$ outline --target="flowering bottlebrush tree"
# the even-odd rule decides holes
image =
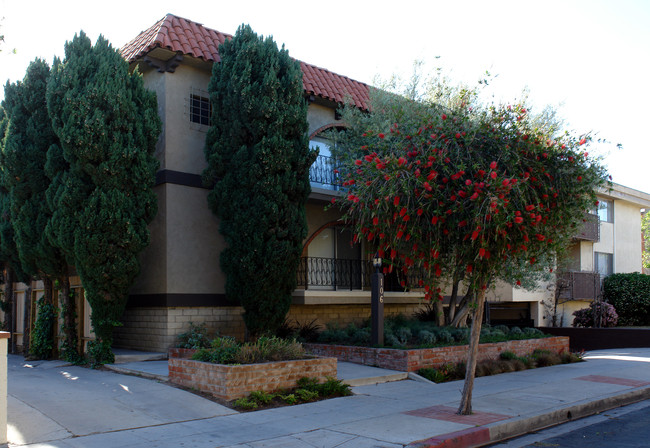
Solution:
[[[344,211],[343,220],[355,230],[356,238],[366,240],[388,263],[385,271],[398,270],[404,275],[416,270],[420,279],[414,287],[422,287],[426,300],[441,301],[445,282],[460,274],[469,291],[472,326],[465,387],[459,413],[471,413],[471,397],[486,290],[498,279],[510,276],[510,281],[520,284],[537,270],[541,260],[547,263],[553,253],[567,246],[584,214],[596,202],[595,189],[605,184],[605,170],[585,151],[591,137],[561,133],[547,116],[531,116],[525,104],[481,106],[471,91],[461,90],[443,106],[400,98],[379,92],[371,113],[363,115],[349,110],[343,116],[349,118],[350,127],[338,143],[339,156],[348,151],[351,156],[340,170],[347,193],[337,201]]]

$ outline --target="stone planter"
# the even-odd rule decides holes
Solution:
[[[397,349],[319,344],[303,344],[306,350],[316,355],[336,357],[340,361],[344,361],[389,369],[409,372],[418,370],[422,368],[435,368],[445,364],[466,361],[468,345],[451,346],[419,349]],[[527,355],[537,349],[547,350],[557,353],[561,353],[569,350],[569,337],[550,337],[548,338],[518,340],[496,343],[490,343],[480,344],[479,349],[478,361],[498,358],[501,352],[508,351],[513,352],[519,356]]]
[[[267,392],[276,392],[283,389],[290,389],[295,387],[298,380],[303,377],[316,378],[321,382],[330,377],[337,378],[337,358],[315,357],[309,359],[240,365],[228,365],[208,363],[189,359],[194,351],[186,349],[169,349],[169,379],[174,383],[199,390],[228,401],[247,396],[250,392],[260,390]]]

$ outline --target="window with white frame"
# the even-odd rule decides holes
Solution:
[[[609,253],[595,252],[594,255],[595,261],[595,271],[599,273],[603,278],[613,273],[613,254]]]
[[[612,200],[599,199],[599,201],[597,209],[597,213],[601,222],[605,222],[614,223],[614,204]]]

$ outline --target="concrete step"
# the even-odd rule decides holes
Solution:
[[[113,352],[115,356],[115,360],[114,364],[120,364],[136,362],[166,360],[168,356],[167,353],[152,352],[148,352],[133,350],[114,348]]]
[[[347,362],[338,361],[337,376],[344,383],[354,387],[367,385],[378,384],[395,381],[400,381],[408,378],[408,373],[375,367],[368,366]]]

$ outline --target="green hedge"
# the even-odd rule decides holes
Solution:
[[[646,326],[650,325],[650,276],[638,273],[629,273],[625,274],[612,274],[605,278],[603,289],[603,299],[614,306],[619,316],[618,326]]]

